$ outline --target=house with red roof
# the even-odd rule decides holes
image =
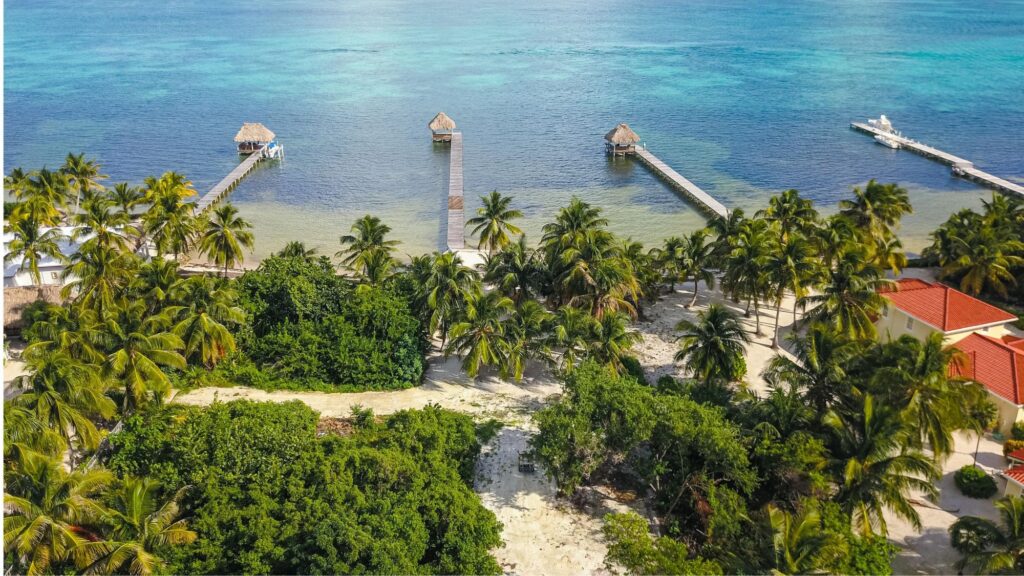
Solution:
[[[917,279],[901,279],[896,281],[895,286],[880,293],[890,304],[876,323],[880,338],[898,338],[904,335],[910,335],[923,340],[935,332],[941,333],[945,343],[953,345],[964,353],[961,362],[950,369],[953,375],[974,380],[985,386],[998,409],[998,429],[1004,434],[1009,434],[1014,423],[1024,419],[1024,340],[1012,334],[1008,325],[1017,319],[1014,315],[948,286]]]
[[[946,285],[913,278],[898,279],[892,288],[882,290],[881,295],[888,300],[889,305],[875,323],[880,337],[895,339],[905,335],[911,335],[923,340],[935,332],[943,333],[945,343],[951,343],[975,333],[983,333],[996,337],[1009,333],[1005,325],[1018,319],[1014,315]]]

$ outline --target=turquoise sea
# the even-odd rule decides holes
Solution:
[[[67,151],[84,151],[100,160],[111,179],[135,181],[171,169],[186,173],[203,192],[238,163],[231,139],[243,121],[261,121],[277,133],[287,152],[284,162],[263,163],[230,197],[255,226],[258,258],[297,238],[332,254],[353,220],[366,212],[383,216],[410,254],[433,250],[440,244],[448,171],[446,150],[431,144],[426,124],[440,109],[452,116],[464,132],[467,209],[478,206],[477,196],[495,189],[515,196],[530,236],[575,194],[606,209],[615,230],[650,243],[701,225],[702,215],[634,160],[611,161],[603,154],[602,135],[620,121],[629,122],[655,154],[729,206],[756,209],[774,192],[793,187],[827,207],[870,178],[899,182],[910,190],[916,211],[903,225],[906,246],[920,250],[929,231],[957,208],[979,205],[991,192],[950,176],[949,168],[909,153],[887,149],[848,128],[849,122],[887,114],[905,134],[974,161],[984,170],[1024,182],[1024,1],[739,0],[463,0],[427,2],[408,0],[202,1],[8,0],[4,8],[4,169],[59,165]]]

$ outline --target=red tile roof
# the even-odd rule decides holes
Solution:
[[[1024,485],[1024,465],[1017,465],[1019,466],[1014,466],[1004,471],[1002,474],[1009,479],[1011,479],[1019,484]]]
[[[950,367],[951,374],[977,381],[993,393],[1018,405],[1024,404],[1024,351],[1010,346],[998,339],[975,333],[955,343],[954,346],[966,354],[965,362]]]
[[[1009,460],[1014,460],[1024,462],[1024,448],[1021,448],[1010,453],[1005,456]]]
[[[918,279],[902,279],[896,281],[895,289],[890,288],[881,291],[882,295],[890,301],[896,308],[921,321],[944,332],[954,331],[1017,320],[1015,316],[952,288],[938,283],[931,283]]]

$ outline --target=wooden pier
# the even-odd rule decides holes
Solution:
[[[197,213],[201,213],[209,209],[212,205],[216,203],[242,180],[255,166],[258,162],[267,157],[265,146],[248,156],[223,179],[198,200],[195,205],[194,209]]]
[[[463,190],[463,146],[462,135],[460,131],[454,131],[451,135],[449,183],[447,206],[448,210],[447,227],[447,247],[450,252],[465,249],[464,195]]]
[[[1003,179],[983,171],[975,167],[972,162],[908,138],[885,131],[865,123],[853,122],[851,128],[876,136],[882,136],[898,143],[901,148],[907,149],[920,155],[936,160],[952,166],[954,174],[999,191],[1024,196],[1024,186]]]
[[[728,209],[722,204],[692,182],[681,175],[651,153],[646,148],[638,147],[632,152],[638,157],[656,173],[708,211],[722,217],[728,217]]]

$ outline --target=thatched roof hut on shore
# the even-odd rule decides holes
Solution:
[[[430,122],[428,126],[432,133],[432,139],[435,141],[450,141],[452,132],[456,129],[456,125],[454,121],[443,112],[439,112]]]
[[[609,153],[616,154],[622,154],[633,153],[635,150],[635,145],[640,141],[640,137],[625,123],[620,123],[615,128],[608,132],[605,136]]]
[[[269,143],[274,141],[276,136],[273,132],[260,123],[244,123],[239,131],[234,138],[234,141],[238,143],[238,149],[240,153],[250,153],[258,150]]]

